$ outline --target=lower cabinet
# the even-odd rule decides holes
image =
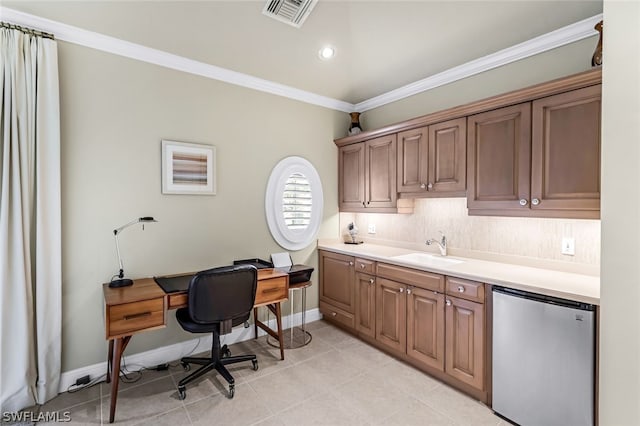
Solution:
[[[329,252],[320,251],[320,310],[326,319],[354,332],[364,339],[442,379],[458,386],[479,399],[486,398],[486,326],[484,301],[485,297],[484,284],[477,282]]]

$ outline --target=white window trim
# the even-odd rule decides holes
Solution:
[[[272,170],[267,186],[265,198],[265,210],[268,226],[273,237],[280,246],[288,250],[300,250],[306,247],[314,241],[319,230],[323,213],[323,194],[321,180],[314,166],[307,160],[301,157],[292,156],[283,159]],[[311,186],[312,196],[312,211],[309,225],[304,229],[289,229],[286,225],[283,213],[283,197],[286,182],[292,173],[301,173],[308,179]]]

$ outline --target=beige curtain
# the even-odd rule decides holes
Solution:
[[[57,395],[60,375],[61,345],[61,218],[60,195],[60,139],[57,46],[55,41],[27,34],[14,29],[0,28],[0,97],[2,102],[0,112],[0,412],[13,412],[37,403],[41,404]]]

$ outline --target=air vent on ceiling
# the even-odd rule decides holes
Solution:
[[[295,27],[300,28],[316,4],[318,0],[267,0],[263,13],[264,14],[280,21],[286,23]]]

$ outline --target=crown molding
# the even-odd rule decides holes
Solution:
[[[356,104],[355,111],[364,112],[414,95],[431,89],[487,71],[549,50],[593,36],[598,34],[594,27],[604,16],[599,14],[521,43],[444,71],[434,75]]]
[[[216,66],[123,40],[62,23],[0,6],[0,20],[54,34],[55,39],[99,50],[113,54],[192,74],[260,91],[343,112],[353,112],[353,104],[256,77]]]
[[[346,102],[223,68],[123,40],[44,18],[0,6],[0,20],[6,21],[54,34],[56,39],[176,70],[264,92],[347,113],[356,111],[364,112],[467,77],[559,47],[597,34],[593,26],[603,18],[602,13],[516,45],[477,59],[356,104]]]

